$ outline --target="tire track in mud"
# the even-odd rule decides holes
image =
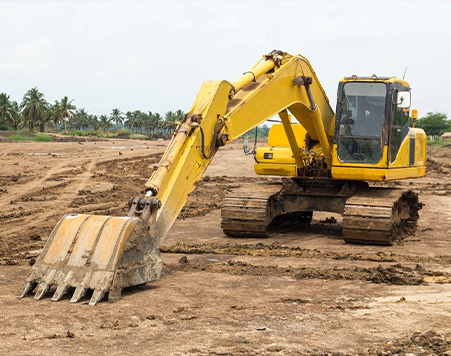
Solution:
[[[11,193],[4,197],[0,199],[0,204],[5,204],[9,201],[13,200],[18,200],[27,194],[34,189],[39,188],[37,187],[43,186],[44,182],[56,174],[61,172],[61,169],[71,162],[70,160],[66,160],[61,162],[49,170],[40,178],[33,180],[22,185],[20,185],[20,190],[16,193]]]
[[[58,210],[63,210],[67,208],[73,199],[78,193],[79,190],[83,189],[92,174],[92,170],[96,162],[92,160],[83,172],[71,178],[71,180],[55,185],[65,187],[67,190],[59,194],[58,199],[59,201]],[[53,209],[45,209],[45,206],[39,215],[33,215],[28,223],[26,222],[15,228],[10,228],[4,236],[6,237],[17,234],[22,230],[29,228],[32,229],[35,225],[47,220],[51,221],[57,212]],[[43,182],[52,176],[53,176],[56,170],[50,173],[52,174],[47,174],[39,180]],[[75,189],[68,190],[80,177],[81,180]],[[26,193],[17,196],[16,199],[20,199],[26,195]],[[59,169],[63,165],[67,164],[67,161],[58,165]],[[51,186],[43,189],[51,189],[55,186]],[[25,210],[22,214],[26,214]],[[62,218],[62,213],[59,214]],[[31,188],[27,191],[30,192]]]
[[[14,147],[9,147],[0,151],[0,157],[2,157],[7,156],[10,152],[14,150]]]
[[[6,212],[0,216],[0,220],[3,224],[0,234],[4,243],[9,240],[9,246],[0,248],[0,264],[4,264],[3,258],[9,264],[17,264],[17,259],[23,259],[27,251],[34,248],[41,248],[47,239],[50,232],[63,215],[70,212],[70,206],[89,183],[93,181],[103,181],[102,177],[93,178],[95,170],[101,169],[104,164],[115,166],[120,162],[131,164],[142,161],[146,158],[158,157],[158,153],[147,154],[147,155],[116,159],[111,156],[106,157],[98,156],[81,160],[77,169],[68,171],[65,167],[74,162],[69,160],[61,162],[50,170],[42,177],[27,185],[27,189],[19,194],[10,195],[5,199],[9,202],[13,196],[16,201],[29,202],[41,202],[41,207],[19,208]],[[115,206],[115,202],[105,201],[92,206],[82,205],[77,209],[76,213],[94,213],[99,212],[105,214],[105,208],[111,208]],[[62,174],[65,181],[54,184],[51,178],[60,176]],[[67,172],[78,172],[72,176],[67,177]],[[24,239],[23,235],[31,237],[32,241]],[[56,196],[48,199],[45,194]],[[45,187],[38,187],[45,182],[47,183]],[[121,171],[116,173],[120,177]],[[56,200],[58,205],[54,206]]]

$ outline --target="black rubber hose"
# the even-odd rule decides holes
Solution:
[[[210,147],[210,151],[208,155],[205,152],[205,141],[204,132],[202,126],[198,126],[200,127],[201,135],[201,144],[202,154],[205,159],[210,159],[213,155],[214,152],[216,148],[216,144],[218,132],[217,130],[221,120],[218,120],[216,124],[215,125],[213,137],[211,146]]]

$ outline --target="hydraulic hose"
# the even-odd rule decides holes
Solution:
[[[216,149],[218,130],[219,125],[222,121],[223,120],[218,120],[215,125],[214,130],[211,146],[210,144],[210,151],[208,155],[205,152],[205,137],[203,128],[200,125],[201,137],[201,144],[202,156],[206,159],[210,159],[213,155],[213,154]]]

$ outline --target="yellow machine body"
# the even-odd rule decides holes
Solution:
[[[391,116],[385,122],[386,142],[381,142],[381,155],[379,161],[370,163],[361,162],[357,163],[344,161],[339,157],[337,141],[338,134],[335,130],[335,125],[339,124],[335,118],[333,128],[335,139],[329,138],[329,143],[331,147],[332,162],[330,170],[330,178],[340,180],[381,181],[385,181],[421,177],[425,175],[426,157],[426,146],[427,138],[425,132],[421,129],[408,127],[408,121],[404,122],[404,127],[397,127],[393,119],[397,112],[408,119],[408,109],[401,110],[394,108],[387,116]],[[292,177],[304,177],[298,170],[303,167],[314,157],[322,154],[321,142],[317,142],[306,148],[306,140],[309,132],[301,125],[291,123],[298,149],[303,161],[301,166],[297,164],[285,130],[282,124],[274,124],[270,129],[268,139],[268,146],[256,148],[254,169],[258,175],[274,175]],[[405,88],[411,88],[406,81],[393,77],[384,79],[368,78],[358,78],[342,79],[340,83],[356,82],[371,83],[385,83],[396,84]],[[394,142],[394,135],[403,131],[399,148],[395,149],[390,149]]]
[[[389,153],[387,146],[384,149],[382,159],[378,164],[360,164],[344,163],[340,161],[337,155],[337,145],[333,145],[332,165],[332,178],[342,180],[385,181],[419,177],[424,176],[426,171],[426,148],[427,138],[425,133],[422,129],[410,128],[408,133],[403,140],[398,153],[394,162],[390,163],[388,159]],[[255,172],[259,175],[267,175],[293,177],[298,177],[296,165],[291,149],[284,130],[282,124],[274,124],[270,129],[268,137],[268,146],[258,147],[256,151],[254,167]],[[302,142],[305,137],[306,130],[299,124],[293,124],[293,130],[296,136],[298,142]],[[314,147],[312,150],[316,152],[320,151],[320,147]],[[300,146],[302,150],[306,146]]]

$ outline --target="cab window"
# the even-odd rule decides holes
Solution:
[[[342,162],[357,163],[376,163],[381,160],[383,153],[383,130],[387,92],[387,87],[385,83],[371,82],[350,82],[344,84],[342,92],[342,103],[341,107],[339,132],[337,145],[338,147],[338,157]]]
[[[391,114],[391,127],[390,150],[390,163],[394,162],[402,142],[407,134],[409,130],[410,125],[409,120],[409,109],[398,108],[395,104],[394,106],[393,104]]]

